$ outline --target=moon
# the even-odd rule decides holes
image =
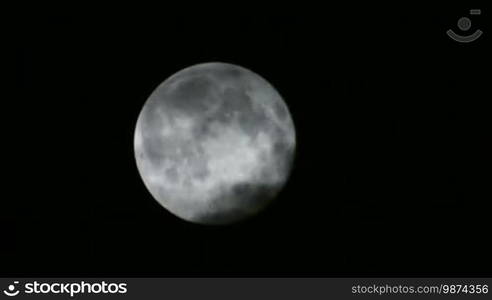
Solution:
[[[217,225],[230,224],[253,216],[265,208],[279,193],[288,179],[292,166],[296,143],[295,128],[288,108],[281,96],[271,84],[257,74],[241,66],[225,63],[214,62],[199,64],[183,69],[167,79],[156,88],[145,103],[138,117],[134,137],[134,148],[137,167],[145,186],[157,202],[177,217],[193,223]]]

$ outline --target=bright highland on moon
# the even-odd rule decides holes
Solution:
[[[138,169],[146,186],[155,199],[174,215],[191,222],[203,224],[226,224],[238,221],[256,214],[272,201],[285,184],[290,172],[296,143],[295,130],[288,108],[279,94],[266,80],[249,70],[239,66],[223,63],[206,63],[189,67],[178,72],[159,85],[145,103],[137,121],[134,140],[135,155]]]

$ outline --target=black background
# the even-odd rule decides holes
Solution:
[[[492,212],[491,173],[490,63],[489,30],[483,21],[488,13],[484,7],[439,8],[395,6],[391,7],[361,6],[343,7],[295,8],[286,10],[246,9],[239,4],[219,10],[159,8],[136,9],[32,14],[11,21],[15,49],[15,96],[4,104],[2,112],[5,127],[4,146],[10,152],[5,158],[5,193],[0,203],[0,276],[401,276],[491,276],[490,216]],[[179,220],[154,201],[140,179],[133,156],[133,130],[141,107],[154,88],[173,73],[195,63],[218,61],[238,64],[259,73],[277,88],[289,106],[296,127],[298,147],[292,175],[282,194],[263,214],[244,222],[226,227],[200,226]],[[486,33],[476,42],[464,45],[450,40],[444,32],[450,28],[458,32],[455,22],[472,8],[483,8],[483,16],[472,16],[472,30],[481,29]]]

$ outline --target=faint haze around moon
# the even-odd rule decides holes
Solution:
[[[191,222],[203,224],[227,224],[242,220],[256,214],[272,201],[285,184],[290,172],[296,144],[295,128],[288,108],[280,95],[266,80],[249,70],[239,66],[225,63],[205,63],[186,68],[174,74],[156,88],[145,103],[137,121],[134,139],[135,156],[138,169],[145,185],[155,199],[174,215]]]

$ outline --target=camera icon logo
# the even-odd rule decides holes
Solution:
[[[464,36],[456,33],[451,29],[450,29],[445,33],[452,39],[458,42],[465,43],[467,43],[472,42],[476,40],[481,36],[483,32],[479,29],[477,30],[473,33],[469,35]],[[466,17],[463,17],[458,20],[457,25],[460,30],[464,32],[468,31],[471,27],[471,22],[470,18]],[[481,15],[481,10],[479,9],[471,9],[470,11],[470,15]]]
[[[18,290],[16,290],[16,285],[19,284],[19,281],[14,281],[13,284],[10,284],[7,289],[3,291],[4,294],[10,297],[12,297],[16,296],[21,292]]]

